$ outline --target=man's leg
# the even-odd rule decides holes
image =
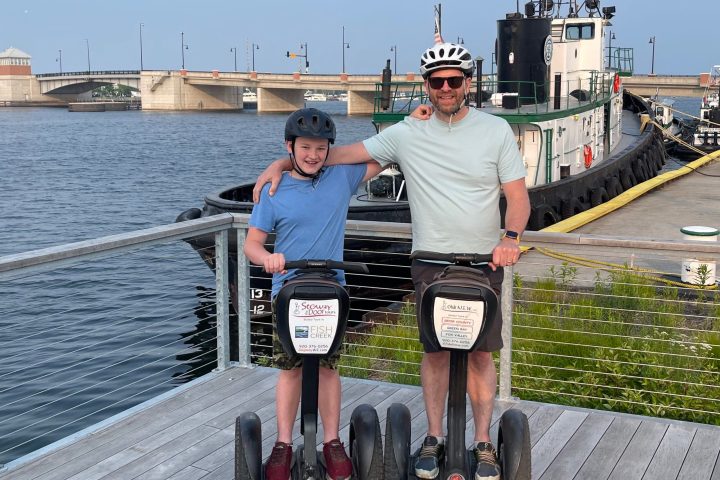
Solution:
[[[497,383],[496,370],[492,357],[492,353],[476,351],[469,354],[467,386],[473,412],[475,431],[475,442],[490,442],[489,429],[491,422]]]
[[[449,352],[443,351],[444,352],[424,353],[421,365],[421,378],[423,394],[428,422],[428,435],[438,437],[444,436],[444,430],[442,422],[448,390],[449,364]]]

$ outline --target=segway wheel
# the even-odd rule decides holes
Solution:
[[[383,454],[381,434],[377,412],[372,406],[365,404],[359,406],[353,411],[350,422],[350,454],[353,466],[353,478],[359,480],[373,480],[382,478],[383,470]]]
[[[410,456],[410,452],[411,422],[409,409],[404,404],[394,403],[388,409],[386,422],[384,456],[384,476],[385,480],[408,480],[408,463]]]
[[[262,457],[261,444],[261,422],[258,416],[253,412],[247,412],[236,418],[235,443],[235,480],[261,480]]]
[[[527,418],[524,413],[516,409],[510,409],[501,416],[498,434],[498,454],[502,469],[502,479],[507,480],[531,480],[531,459],[530,432]]]

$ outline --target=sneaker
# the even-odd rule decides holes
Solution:
[[[426,436],[415,463],[415,473],[416,477],[424,479],[433,479],[437,477],[439,473],[439,466],[444,454],[444,444],[437,437],[431,436]]]
[[[478,442],[476,447],[473,449],[473,453],[477,462],[477,466],[474,478],[477,480],[499,480],[501,474],[496,452],[492,444],[488,442]]]
[[[290,476],[292,456],[292,446],[289,444],[281,442],[276,442],[271,453],[266,465],[265,474],[265,480],[289,480]]]
[[[326,466],[326,476],[327,480],[350,480],[352,473],[352,464],[347,455],[343,445],[337,438],[328,442],[323,445],[323,454]]]

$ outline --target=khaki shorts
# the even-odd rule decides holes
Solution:
[[[421,302],[421,292],[424,292],[428,285],[432,283],[436,275],[443,271],[447,264],[442,264],[413,260],[411,267],[411,276],[415,288],[416,298],[416,312],[419,311],[419,306]],[[485,337],[478,347],[477,351],[493,352],[498,351],[503,347],[502,334],[502,321],[501,308],[497,308],[496,317],[490,329],[485,333]],[[503,268],[499,267],[493,272],[491,268],[485,265],[475,267],[484,272],[488,279],[492,288],[498,296],[498,305],[500,305],[500,296],[501,288],[504,276]],[[422,331],[422,329],[418,318],[418,327],[420,334],[420,340],[426,353],[433,353],[439,351],[439,349],[433,348],[427,337],[431,333]]]
[[[273,362],[276,368],[283,370],[290,370],[302,367],[303,361],[302,357],[298,356],[289,357],[283,349],[278,337],[277,330],[276,305],[275,297],[273,298],[272,305],[273,346]],[[320,367],[336,370],[340,356],[339,351],[327,358],[320,358]]]

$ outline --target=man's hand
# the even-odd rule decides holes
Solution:
[[[498,267],[504,267],[514,265],[519,259],[521,252],[518,242],[514,239],[504,237],[493,250],[493,260],[489,265],[494,272]]]
[[[433,111],[433,107],[428,104],[424,104],[417,106],[410,115],[412,117],[421,120],[429,120],[432,115]]]
[[[264,258],[263,263],[264,270],[268,273],[285,273],[285,256],[281,253],[274,253],[270,254]]]
[[[282,176],[282,172],[293,167],[285,168],[290,161],[287,159],[279,159],[270,164],[259,176],[253,189],[253,202],[257,204],[260,200],[260,197],[263,186],[267,183],[271,183],[269,194],[270,196],[274,195]]]

